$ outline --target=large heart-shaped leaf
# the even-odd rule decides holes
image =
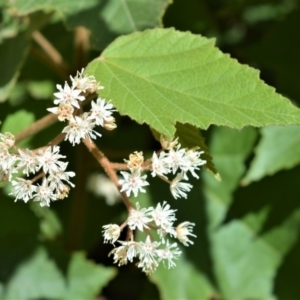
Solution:
[[[239,63],[214,47],[214,40],[209,39],[186,32],[180,32],[173,29],[155,29],[132,34],[118,39],[114,42],[103,52],[101,56],[89,64],[86,73],[94,76],[106,87],[100,94],[111,100],[121,113],[128,116],[140,123],[147,123],[159,132],[169,136],[174,136],[176,122],[189,123],[201,128],[206,128],[211,124],[228,126],[234,128],[241,128],[246,125],[263,126],[270,124],[300,124],[300,111],[285,98],[275,92],[274,88],[268,86],[259,79],[258,71]]]

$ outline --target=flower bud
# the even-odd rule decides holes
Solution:
[[[115,118],[111,116],[108,121],[104,121],[104,126],[103,126],[105,129],[110,131],[115,129],[118,126],[115,123]]]
[[[193,226],[195,226],[195,223],[192,223],[187,221],[180,224],[176,227],[176,232],[178,240],[184,244],[185,246],[189,246],[189,244],[187,243],[194,244],[194,242],[190,240],[188,236],[190,235],[191,236],[196,237],[196,235],[192,234]]]
[[[142,165],[144,161],[143,152],[139,152],[135,151],[134,153],[129,155],[129,160],[124,159],[124,160],[127,164],[129,169],[133,171],[141,168]]]
[[[104,230],[103,231],[104,239],[104,243],[108,243],[109,242],[113,244],[115,242],[116,242],[120,235],[121,230],[119,225],[115,224],[108,224],[103,226]]]
[[[174,148],[178,143],[178,137],[174,140],[167,137],[163,135],[160,136],[160,141],[161,145],[164,150],[169,150]]]
[[[9,132],[5,132],[7,133],[1,135],[1,139],[6,147],[8,149],[12,148],[14,146],[15,142],[15,136]]]

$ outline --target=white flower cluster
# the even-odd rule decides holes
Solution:
[[[191,183],[183,182],[183,180],[188,180],[188,172],[190,172],[192,176],[198,179],[199,177],[196,172],[200,167],[206,163],[206,161],[200,158],[203,151],[197,151],[197,149],[189,149],[181,148],[181,145],[177,141],[177,139],[173,141],[169,141],[162,136],[161,141],[164,150],[156,154],[154,151],[151,161],[150,169],[153,177],[157,176],[166,181],[170,184],[170,191],[175,199],[183,197],[187,198],[186,192],[190,191],[192,187]],[[144,186],[150,185],[146,180],[147,175],[141,175],[143,167],[144,160],[142,152],[137,152],[131,154],[128,161],[126,160],[130,172],[121,172],[123,178],[118,181],[122,187],[121,192],[126,192],[128,197],[132,192],[136,197],[139,192],[145,192]],[[171,182],[167,177],[168,174],[177,174]]]
[[[66,171],[68,163],[60,160],[60,159],[66,157],[59,154],[60,148],[57,146],[42,148],[35,151],[20,149],[19,148],[13,152],[15,139],[11,133],[0,134],[0,181],[8,181],[12,183],[12,190],[10,194],[15,197],[15,201],[22,199],[25,203],[32,199],[35,201],[39,201],[41,206],[49,206],[51,201],[65,198],[68,194],[70,187],[68,186],[75,186],[68,180],[75,175],[75,173]],[[41,184],[34,184],[36,178],[28,179],[34,175],[39,171],[42,171],[40,178],[43,177]]]
[[[114,248],[109,255],[113,254],[114,262],[120,266],[137,259],[137,266],[147,274],[153,273],[161,262],[169,268],[176,266],[175,260],[180,256],[181,252],[178,247],[176,242],[170,243],[166,236],[177,238],[183,245],[188,246],[194,242],[189,239],[189,236],[197,237],[192,232],[194,223],[184,222],[174,228],[175,214],[175,210],[171,209],[165,200],[162,204],[158,203],[156,207],[140,208],[139,203],[136,203],[136,209],[131,209],[128,219],[125,223],[131,231],[137,229],[141,231],[146,231],[147,235],[145,242],[137,242],[133,240],[133,236],[131,233],[131,240],[127,241],[118,240],[122,229],[116,224],[111,224],[103,226],[104,242],[109,242],[113,244],[117,242],[122,245]],[[160,241],[154,241],[148,231],[155,230]]]
[[[48,108],[49,111],[57,115],[59,121],[68,121],[68,125],[61,131],[66,134],[65,140],[69,140],[73,145],[78,144],[86,137],[94,139],[102,135],[94,130],[95,126],[99,125],[109,130],[116,128],[115,119],[111,114],[115,111],[111,103],[106,103],[105,99],[101,98],[97,98],[95,102],[91,101],[91,109],[87,112],[77,115],[77,114],[81,109],[80,103],[85,100],[88,94],[91,94],[104,87],[92,76],[87,76],[83,74],[84,70],[83,68],[74,78],[71,76],[71,85],[70,87],[66,81],[64,87],[57,85],[58,92],[53,94],[56,98],[54,101],[55,107]]]

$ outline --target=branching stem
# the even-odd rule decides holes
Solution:
[[[114,183],[119,190],[120,191],[121,190],[121,186],[118,182],[118,178],[115,171],[114,170],[111,166],[110,162],[106,157],[98,148],[93,141],[92,142],[89,138],[85,138],[83,141],[86,146],[88,149],[96,159],[103,168],[107,174]],[[123,201],[127,208],[129,212],[133,209],[133,206],[130,201],[125,192],[120,192],[122,196]]]

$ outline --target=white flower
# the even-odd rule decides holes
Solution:
[[[128,220],[128,225],[131,230],[135,230],[137,228],[141,231],[143,231],[143,227],[148,228],[147,223],[151,222],[152,220],[148,215],[150,208],[144,208],[140,209],[140,207],[139,203],[136,203],[136,209],[132,209],[130,212],[130,214]]]
[[[184,178],[184,174],[183,173],[179,173],[173,180],[170,185],[170,190],[172,194],[175,199],[180,198],[182,197],[187,198],[187,196],[186,192],[188,192],[191,190],[192,186],[191,184],[182,182],[180,181]]]
[[[96,92],[97,90],[102,89],[105,87],[101,86],[99,82],[97,82],[94,76],[87,76],[83,74],[84,72],[84,68],[82,68],[81,72],[77,71],[77,73],[75,77],[70,76],[73,86],[82,91],[82,92],[86,92],[87,91],[90,93]]]
[[[185,163],[185,154],[186,150],[183,148],[184,149],[180,149],[180,145],[179,143],[175,150],[171,148],[168,154],[165,159],[172,171],[174,175],[178,169],[181,165]]]
[[[124,172],[120,172],[124,178],[125,179],[121,179],[117,182],[122,186],[121,192],[126,192],[127,196],[130,196],[131,192],[133,193],[135,197],[136,197],[139,191],[144,193],[147,191],[142,187],[150,184],[146,181],[147,175],[145,175],[141,176],[141,172],[138,168],[136,171],[135,169],[132,173]]]
[[[29,173],[33,173],[33,174],[40,169],[41,166],[37,158],[37,156],[35,153],[28,149],[25,150],[25,152],[19,149],[18,151],[20,155],[18,159],[19,159],[17,166],[18,169],[24,167],[23,173],[29,176]]]
[[[82,120],[80,117],[76,116],[70,119],[68,126],[64,127],[63,131],[61,132],[66,133],[66,135],[65,140],[69,140],[72,144],[74,146],[75,144],[79,144],[81,140],[84,136],[85,132],[82,130],[81,126]]]
[[[68,103],[73,106],[77,108],[80,108],[78,101],[82,101],[86,99],[85,98],[84,96],[80,96],[81,90],[75,89],[72,85],[72,87],[69,86],[67,82],[66,81],[63,89],[62,86],[58,84],[56,86],[59,91],[60,92],[54,93],[55,98],[56,97],[58,98],[54,100],[54,104],[58,105],[59,104],[62,102],[64,103]]]
[[[98,125],[104,126],[104,122],[111,122],[111,116],[114,111],[116,111],[117,110],[113,109],[113,105],[110,102],[106,103],[105,100],[106,99],[98,98],[97,97],[96,104],[93,100],[91,103],[92,108],[91,109],[91,114],[89,118],[93,120],[95,120],[95,124]]]
[[[104,243],[108,243],[109,242],[113,244],[116,242],[120,235],[121,229],[120,231],[120,226],[119,226],[116,224],[107,224],[109,225],[104,225],[103,228],[104,228],[103,233],[104,239]]]
[[[177,243],[170,244],[168,240],[167,241],[164,249],[158,249],[157,252],[159,258],[159,262],[162,261],[164,265],[166,260],[167,261],[169,269],[175,267],[176,265],[173,260],[176,259],[178,259],[182,252],[181,252],[177,246]]]
[[[64,191],[66,186],[64,182],[63,181],[67,182],[71,187],[72,187],[76,186],[71,182],[69,181],[70,177],[74,177],[75,175],[75,173],[71,171],[65,172],[67,171],[65,171],[68,164],[68,162],[63,162],[60,164],[60,168],[56,171],[51,171],[50,175],[48,176],[48,180],[57,190],[58,191]]]
[[[146,273],[147,274],[154,272],[158,265],[157,259],[158,253],[158,249],[159,245],[161,244],[155,241],[153,243],[148,235],[145,242],[146,243],[140,242],[139,244],[141,249],[140,250],[139,256],[140,262],[136,265],[140,268],[142,268],[142,271]]]
[[[131,262],[132,262],[134,258],[138,255],[141,249],[140,248],[140,244],[134,241],[125,242],[121,241],[117,241],[120,243],[124,245],[126,244],[127,246],[127,251],[126,255],[128,260]]]
[[[158,157],[154,151],[152,158],[152,172],[151,174],[154,178],[157,174],[158,175],[165,177],[164,174],[168,174],[170,171],[169,163],[165,160],[166,156],[166,154],[165,152],[161,152]]]
[[[60,154],[59,155],[60,147],[58,146],[54,146],[52,147],[50,146],[45,149],[47,150],[38,150],[38,154],[37,159],[39,163],[42,167],[44,173],[48,173],[57,172],[62,168],[64,168],[65,164],[65,162],[59,161],[60,158],[64,158],[66,157]]]
[[[42,183],[42,185],[38,185],[36,188],[36,192],[33,196],[35,197],[34,200],[40,202],[40,206],[50,206],[51,199],[53,201],[57,200],[57,196],[58,195],[54,194],[54,187],[51,185],[49,183],[47,179],[44,179]]]
[[[1,147],[0,148],[0,167],[3,171],[8,172],[10,173],[14,167],[13,166],[16,161],[17,158],[13,155],[10,154],[8,150],[5,146]]]
[[[15,196],[15,203],[18,199],[22,199],[26,204],[33,196],[34,191],[35,192],[37,187],[35,185],[34,186],[30,180],[26,180],[22,178],[15,178],[17,179],[12,181],[12,187],[13,185],[12,192],[9,194]]]
[[[185,246],[189,246],[189,244],[187,243],[194,244],[194,242],[190,240],[188,236],[192,236],[195,237],[197,236],[192,233],[193,227],[194,225],[195,227],[195,223],[192,223],[187,221],[180,224],[176,227],[176,231],[178,240],[184,244]]]
[[[122,245],[120,246],[115,248],[110,252],[108,256],[110,256],[112,253],[114,256],[114,263],[118,263],[118,267],[119,266],[127,264],[128,260],[132,262],[133,258],[139,253],[140,248],[139,243],[137,243],[133,241],[117,241]]]
[[[60,102],[58,107],[54,107],[46,109],[48,110],[48,111],[58,115],[58,120],[61,121],[70,120],[74,111],[74,109],[72,105],[67,102]]]
[[[107,255],[109,256],[113,254],[114,255],[113,259],[115,264],[118,264],[118,266],[126,265],[128,260],[127,258],[127,254],[128,244],[130,242],[122,242],[125,243],[121,246],[115,248]]]
[[[171,225],[172,227],[173,222],[176,220],[175,213],[176,210],[170,209],[170,205],[165,201],[164,200],[163,204],[158,203],[155,209],[152,206],[150,209],[150,213],[149,213],[153,219],[153,220],[157,226],[161,227],[164,229],[168,229]]]
[[[186,152],[184,159],[185,157],[185,160],[183,160],[180,166],[180,168],[184,173],[185,174],[189,171],[191,172],[192,176],[193,176],[198,179],[199,177],[195,172],[195,170],[199,170],[199,167],[207,163],[206,162],[206,161],[201,159],[200,156],[200,155],[205,152],[201,151],[196,151],[195,149],[191,149],[187,151]],[[184,179],[188,179],[186,175]]]
[[[88,116],[85,112],[82,116],[83,117],[76,116],[71,118],[69,122],[69,125],[64,128],[62,132],[67,134],[66,135],[65,140],[69,140],[72,144],[73,146],[80,143],[81,139],[83,139],[87,137],[91,138],[96,139],[96,135],[100,137],[101,137],[101,134],[93,130],[93,129],[95,125],[89,118],[88,120]]]

